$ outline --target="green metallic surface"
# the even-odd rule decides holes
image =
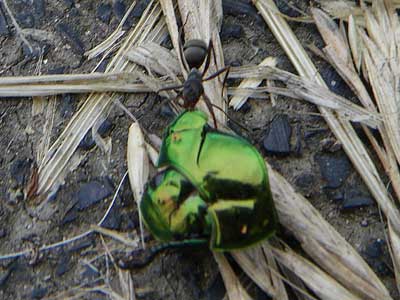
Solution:
[[[187,238],[192,234],[199,235],[210,235],[210,247],[214,250],[219,250],[223,251],[243,248],[251,245],[270,236],[275,232],[278,222],[269,186],[267,171],[263,159],[255,147],[242,138],[211,130],[207,125],[207,116],[199,111],[187,111],[179,116],[167,129],[163,140],[158,163],[158,167],[166,167],[167,170],[159,184],[150,184],[146,191],[141,207],[143,217],[150,231],[160,240],[167,241],[178,237]],[[188,190],[192,189],[191,193],[182,193],[184,187]]]

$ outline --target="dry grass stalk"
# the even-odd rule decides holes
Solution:
[[[132,191],[138,208],[140,207],[140,203],[144,190],[145,185],[148,180],[149,174],[149,159],[147,153],[146,145],[143,134],[138,123],[134,123],[130,126],[128,138],[127,153],[127,161],[129,178],[131,186]],[[141,215],[141,211],[142,210],[138,209],[139,214],[139,218],[141,237],[142,247],[145,248],[144,240],[143,235],[143,224]]]
[[[251,96],[251,92],[247,95],[235,96],[230,99],[229,102],[229,106],[235,108],[233,109],[238,110],[246,103],[247,99]],[[262,80],[258,79],[250,78],[244,80],[240,83],[238,87],[241,88],[255,88],[259,86],[261,84]],[[277,63],[277,59],[273,57],[267,57],[258,65],[261,66],[268,66],[275,67]]]
[[[252,247],[244,251],[232,251],[231,253],[240,266],[253,281],[266,293],[275,299],[283,300],[287,300],[288,298],[285,287],[280,277],[278,277],[279,271],[277,264],[271,251],[268,247]]]
[[[86,133],[93,125],[108,109],[116,95],[103,93],[104,94],[91,94],[87,99],[78,112],[74,116],[56,142],[52,145],[46,158],[39,171],[39,193],[47,193],[52,189],[60,174],[66,167],[71,157],[82,139]],[[164,21],[159,19],[161,14],[161,10],[160,6],[151,2],[143,14],[137,25],[126,38],[120,49],[107,67],[106,72],[111,72],[132,71],[135,67],[125,59],[125,54],[132,46],[136,46],[146,41],[152,41],[161,42],[165,32],[163,29],[165,25]]]
[[[92,49],[84,53],[84,55],[88,57],[89,60],[94,58],[110,50],[115,44],[125,33],[122,29],[123,26],[128,17],[134,8],[136,4],[136,1],[133,1],[128,9],[125,13],[119,24],[113,33],[102,42],[98,45]]]
[[[362,6],[366,27],[366,31],[354,24],[353,17],[349,17],[349,40],[355,65],[361,60],[362,68],[357,71],[362,71],[361,75],[355,74],[355,78],[362,75],[371,86],[375,100],[373,110],[381,112],[384,124],[379,128],[383,143],[383,147],[379,145],[374,136],[366,130],[367,135],[388,175],[398,199],[400,199],[400,172],[398,166],[400,159],[400,135],[398,131],[400,120],[398,112],[400,107],[400,94],[398,86],[399,78],[399,67],[400,59],[398,46],[399,42],[398,34],[400,27],[398,16],[395,10],[393,1],[374,1],[371,8],[364,5]],[[399,270],[400,260],[399,229],[398,224],[393,224],[393,219],[389,218],[389,234],[391,251],[398,287],[400,287],[400,275]],[[320,16],[317,20],[318,27],[332,27],[332,21],[320,11],[315,11],[315,15]],[[332,51],[328,53],[331,62],[340,59],[338,52]],[[331,32],[327,31],[322,36],[329,47]],[[333,64],[340,74],[344,66]],[[358,42],[360,49],[353,50]],[[362,100],[361,95],[356,90],[356,95]],[[397,208],[392,207],[396,214],[398,214]],[[376,200],[381,203],[380,199]]]
[[[229,299],[234,300],[253,300],[248,294],[239,281],[237,277],[225,257],[222,253],[214,252],[214,257],[218,265],[225,284],[226,289]]]
[[[289,250],[281,250],[277,248],[272,248],[272,251],[276,259],[283,265],[294,272],[296,274],[305,282],[312,291],[322,299],[331,300],[335,300],[339,299],[344,300],[379,299],[380,298],[362,298],[355,295],[339,284],[336,280],[325,273],[312,263],[294,252]]]
[[[326,253],[330,254],[335,253],[336,259],[321,259],[321,253],[319,249],[313,253],[314,249],[310,247],[305,251],[310,251],[309,255],[314,258],[318,258],[318,263],[326,270],[332,274],[344,285],[351,290],[366,297],[371,297],[371,293],[366,293],[364,287],[360,289],[360,285],[353,282],[364,282],[366,287],[374,292],[374,295],[381,295],[372,299],[390,299],[390,295],[386,289],[376,276],[354,250],[349,246],[353,255],[349,256],[345,246],[345,241],[336,233],[339,236],[327,241],[322,241],[321,247],[326,249]],[[320,111],[324,116],[331,129],[342,143],[346,152],[376,198],[381,200],[383,209],[394,223],[396,221],[396,228],[399,224],[399,219],[395,220],[398,213],[391,202],[384,185],[379,179],[378,173],[365,148],[349,122],[339,119],[327,109],[320,107]],[[254,3],[261,13],[301,76],[316,79],[322,86],[324,83],[305,51],[301,46],[284,20],[278,16],[268,12],[267,7],[275,6],[273,1],[263,0]],[[313,233],[321,235],[321,231],[326,234],[321,228],[309,229],[303,233],[303,238]],[[345,261],[342,265],[347,271],[337,274],[338,264]],[[274,176],[271,176],[271,188],[280,187],[274,183]],[[348,274],[352,274],[352,278],[357,278],[357,281],[349,280]],[[285,210],[297,210],[292,206],[287,206]],[[309,241],[304,240],[303,247],[310,245]],[[277,201],[278,210],[284,213],[279,207],[282,201]],[[338,246],[338,241],[343,241],[343,245]],[[281,192],[287,193],[289,186]],[[300,240],[302,236],[297,236]],[[318,233],[314,230],[318,229]]]
[[[291,185],[280,175],[269,167],[269,175],[270,183],[280,220],[281,224],[291,231],[301,243],[303,248],[315,261],[332,275],[337,280],[355,294],[363,295],[363,299],[391,299],[386,289],[366,263],[359,255],[345,240],[320,214],[304,197],[297,193]]]

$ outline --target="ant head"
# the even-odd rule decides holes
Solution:
[[[193,39],[186,42],[183,48],[184,56],[190,69],[195,68],[199,68],[203,63],[206,57],[208,50],[207,44],[202,40],[197,39]]]

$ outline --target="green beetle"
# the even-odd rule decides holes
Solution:
[[[183,112],[165,131],[157,167],[162,169],[147,185],[140,206],[143,221],[155,238],[163,242],[180,241],[188,243],[203,240],[209,241],[211,250],[222,251],[240,249],[254,244],[271,236],[275,233],[278,221],[270,189],[266,167],[262,157],[255,147],[244,139],[211,129],[207,124],[208,117],[201,111],[196,110]]]

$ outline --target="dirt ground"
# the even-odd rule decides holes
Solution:
[[[32,99],[7,98],[0,101],[0,150],[1,154],[0,183],[0,256],[57,242],[85,231],[90,225],[98,222],[104,214],[127,167],[125,157],[128,129],[131,122],[120,109],[115,108],[110,113],[103,135],[112,139],[112,151],[110,159],[96,147],[84,144],[78,151],[87,156],[48,204],[48,214],[37,214],[37,204],[24,201],[22,192],[29,178],[30,169],[37,160],[38,145],[44,130],[44,113],[32,116]],[[305,103],[278,97],[277,105],[272,107],[269,100],[252,100],[239,112],[229,111],[231,116],[249,130],[241,133],[256,145],[273,167],[285,176],[361,254],[382,279],[395,298],[399,296],[395,290],[389,255],[383,242],[385,237],[377,206],[368,202],[370,195],[315,108]],[[44,54],[40,74],[69,73],[87,73],[92,71],[98,60],[88,61],[82,54],[105,39],[117,27],[122,10],[131,2],[78,0],[41,1],[9,0],[8,4],[21,27],[45,30],[52,39],[29,38],[36,51],[43,50]],[[93,286],[104,283],[98,278],[109,278],[111,285],[115,286],[116,278],[104,257],[104,248],[99,237],[91,236],[72,244],[32,256],[0,261],[0,299],[39,299],[46,297],[51,299],[84,283]],[[223,299],[224,287],[211,253],[204,249],[169,250],[158,256],[150,265],[132,273],[138,299]],[[238,65],[257,64],[267,56],[279,57],[279,67],[295,72],[282,50],[259,16],[250,11],[246,14],[227,9],[224,19],[222,40],[226,64]],[[2,6],[0,26],[4,15],[9,25],[9,32],[0,30],[0,76],[36,75],[39,57],[31,55],[16,34],[9,17]],[[140,102],[126,94],[125,104],[147,130],[160,136],[164,127],[173,119],[164,103],[154,95],[144,95]],[[138,218],[129,183],[125,182],[120,195],[107,223],[110,228],[135,235],[138,228]],[[63,95],[54,100],[48,99],[48,105],[56,104],[51,142],[56,139],[76,111],[85,95]],[[282,155],[272,155],[263,148],[263,140],[278,118],[287,119],[290,129],[290,150]],[[329,66],[312,56],[332,89],[345,96],[352,97],[351,93]],[[323,45],[312,24],[290,23],[304,45],[310,44]],[[85,192],[96,194],[102,200],[90,205],[81,204],[81,199]],[[265,294],[253,287],[253,299],[269,299]],[[100,292],[85,295],[83,299],[106,299]],[[306,12],[308,1],[289,1]],[[282,0],[280,5],[288,13],[295,13]],[[351,208],[355,200],[361,200],[364,206]],[[128,26],[137,23],[138,17],[131,17]],[[244,284],[250,281],[243,276]]]

